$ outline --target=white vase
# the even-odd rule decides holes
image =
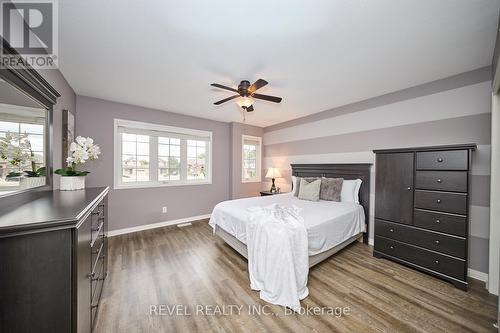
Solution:
[[[60,179],[60,190],[64,191],[68,191],[81,190],[85,188],[85,176],[61,176]]]
[[[45,177],[22,177],[19,182],[19,188],[22,189],[26,189],[38,187],[46,185],[45,184]]]

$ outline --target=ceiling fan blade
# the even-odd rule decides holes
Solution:
[[[211,86],[227,90],[232,91],[238,93],[239,93],[238,90],[233,88],[222,85],[216,83],[212,83]]]
[[[281,97],[277,97],[268,95],[258,94],[255,93],[250,96],[253,98],[255,98],[269,101],[277,103],[279,103],[283,100],[282,99]]]
[[[240,97],[240,95],[233,95],[233,96],[226,98],[222,100],[218,101],[213,104],[218,105],[219,105],[228,101],[234,99],[238,97]]]
[[[255,111],[254,110],[254,109],[253,105],[249,105],[251,106],[247,107],[246,111],[249,112]]]
[[[251,94],[255,92],[257,90],[263,87],[268,84],[268,82],[262,79],[259,79],[251,85],[248,89],[248,90],[250,93]]]

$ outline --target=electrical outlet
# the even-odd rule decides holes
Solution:
[[[163,206],[162,209],[162,213],[165,213],[163,214],[167,213],[167,206]]]

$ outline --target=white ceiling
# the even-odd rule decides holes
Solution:
[[[70,84],[78,94],[222,121],[243,121],[235,101],[216,107],[213,102],[231,95],[230,91],[222,91],[208,86],[213,82],[234,86],[243,79],[253,81],[260,77],[270,82],[258,92],[284,97],[280,105],[264,101],[255,101],[255,112],[247,116],[247,123],[266,126],[471,70],[491,64],[499,12],[499,0],[326,0],[322,1],[286,0],[217,0],[168,0],[129,1],[121,0],[65,0],[60,2],[60,68]]]

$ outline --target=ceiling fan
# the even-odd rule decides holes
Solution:
[[[219,105],[226,102],[239,97],[243,97],[239,102],[238,100],[238,105],[248,112],[254,111],[252,98],[266,100],[271,102],[280,103],[283,98],[273,96],[255,93],[259,89],[263,87],[269,83],[263,79],[259,79],[252,84],[246,80],[241,81],[237,89],[236,89],[219,84],[215,83],[212,83],[211,86],[235,92],[238,94],[221,100],[214,103],[215,105]]]

